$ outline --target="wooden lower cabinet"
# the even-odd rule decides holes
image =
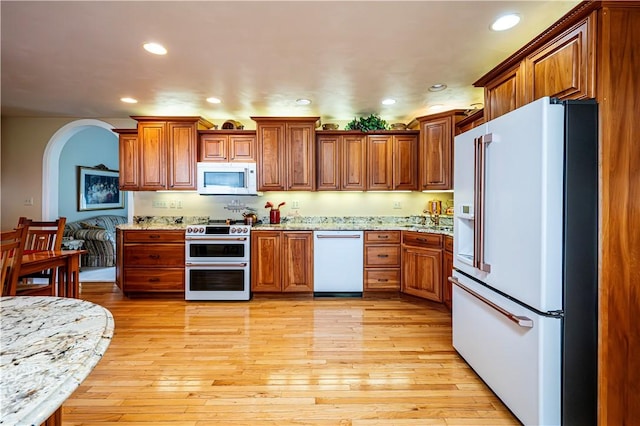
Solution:
[[[452,285],[448,278],[452,276],[453,268],[453,238],[450,236],[444,236],[444,244],[443,269],[443,302],[450,311],[452,308]]]
[[[251,237],[251,292],[313,292],[313,231],[253,231]]]
[[[401,251],[400,247],[401,237],[401,231],[365,231],[364,252],[364,291],[398,291],[400,288],[401,266]]]
[[[402,279],[401,292],[438,302],[442,302],[442,277],[443,255],[442,244],[443,236],[439,234],[430,234],[406,231],[403,233],[402,254]]]
[[[185,293],[185,247],[184,230],[122,230],[118,229],[116,235],[117,253],[116,276],[116,283],[126,296],[135,293]]]

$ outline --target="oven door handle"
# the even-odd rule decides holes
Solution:
[[[197,263],[187,262],[186,261],[185,266],[190,267],[217,267],[215,268],[222,267],[245,267],[249,264],[245,262],[243,263]]]
[[[198,237],[192,236],[187,236],[186,235],[185,240],[194,241],[201,241],[205,242],[212,241],[226,241],[224,242],[233,241],[245,241],[249,238],[247,237],[233,237],[217,238],[213,237],[197,236]]]

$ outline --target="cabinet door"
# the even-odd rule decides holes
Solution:
[[[139,147],[137,130],[131,133],[121,133],[119,137],[119,188],[122,190],[137,190],[139,187]]]
[[[148,190],[165,190],[167,181],[166,176],[166,153],[167,149],[166,142],[166,127],[164,121],[155,122],[150,121],[138,123],[138,136],[140,147],[140,182],[139,189]]]
[[[208,162],[227,162],[229,157],[228,150],[228,135],[204,134],[200,136],[200,148],[199,161]]]
[[[393,189],[402,190],[418,190],[418,145],[417,136],[413,135],[394,135],[393,140],[394,170]]]
[[[388,190],[392,189],[392,178],[393,166],[392,161],[393,139],[391,135],[378,135],[374,136],[368,136],[367,147],[367,152],[368,158],[367,162],[368,176],[368,189],[373,190]]]
[[[192,123],[176,122],[168,122],[167,125],[168,168],[169,172],[168,181],[168,188],[174,190],[178,189],[183,190],[196,190],[196,184],[197,143],[197,129],[196,125]]]
[[[311,191],[315,189],[315,135],[313,123],[288,123],[286,127],[287,131],[286,145],[287,183],[286,189],[293,190],[304,190]]]
[[[340,190],[340,142],[343,137],[336,135],[322,135],[317,138],[317,190]]]
[[[521,80],[521,65],[519,64],[500,77],[485,86],[485,106],[487,117],[487,121],[494,119],[523,105],[524,103],[522,98],[523,84]]]
[[[256,162],[256,140],[255,136],[249,135],[229,135],[229,162]]]
[[[442,302],[442,250],[438,249],[418,248],[405,246],[402,252],[402,292],[434,301],[438,302]]]
[[[451,310],[452,304],[452,286],[448,279],[452,275],[453,267],[453,253],[446,251],[444,252],[443,267],[443,278],[442,282],[443,294],[443,301],[449,310]]]
[[[341,189],[348,190],[357,190],[362,191],[366,189],[367,182],[366,178],[367,174],[367,145],[365,136],[357,135],[344,135],[342,138],[342,149],[340,150],[342,158],[341,170],[342,168]]]
[[[452,189],[452,144],[453,140],[452,129],[452,117],[445,117],[422,123],[421,160],[421,169],[420,171],[421,181],[420,190]]]
[[[305,231],[301,232],[287,232],[283,232],[282,248],[283,274],[283,286],[282,290],[285,292],[313,292],[313,233]]]
[[[525,68],[527,73],[526,96],[526,102],[530,102],[545,96],[556,97],[560,99],[579,99],[595,97],[595,82],[594,59],[595,47],[592,34],[595,30],[589,28],[590,21],[586,20],[580,25],[542,48],[525,59]]]
[[[259,123],[257,130],[258,191],[281,191],[285,190],[285,166],[286,162],[284,157],[285,147],[284,136],[285,138],[285,122],[278,123]]]
[[[282,288],[281,269],[282,258],[281,257],[281,231],[254,231],[251,235],[251,286],[253,292],[281,292]]]

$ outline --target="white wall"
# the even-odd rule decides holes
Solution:
[[[242,217],[242,211],[236,212],[224,208],[234,200],[256,209],[259,217],[268,216],[268,210],[263,207],[268,200],[277,205],[283,201],[287,204],[280,209],[282,217],[297,215],[306,216],[370,216],[377,215],[400,216],[421,215],[429,200],[438,199],[443,202],[443,207],[454,198],[452,192],[425,193],[417,192],[302,192],[298,191],[286,192],[266,192],[261,196],[201,196],[195,193],[173,192],[134,192],[134,215],[141,216],[208,216],[212,218],[225,218],[238,219]],[[154,201],[166,202],[167,207],[154,207]],[[300,209],[292,209],[294,200],[298,202]],[[399,203],[402,208],[394,209],[394,203]],[[182,208],[178,208],[181,203]]]

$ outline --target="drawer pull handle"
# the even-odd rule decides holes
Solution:
[[[159,282],[160,280],[160,278],[156,277],[155,278],[151,278],[147,281],[152,282]]]
[[[422,242],[426,242],[428,241],[424,238],[417,238],[417,241]]]
[[[378,254],[378,257],[382,258],[386,258],[390,256],[387,254]]]
[[[388,282],[388,279],[379,279],[376,281],[381,282]]]
[[[160,255],[156,254],[153,254],[149,255],[149,258],[154,259],[156,260],[160,258]]]
[[[160,238],[160,235],[156,234],[152,234],[154,235],[149,235],[149,238],[153,239],[157,239]]]
[[[495,310],[519,326],[525,328],[533,328],[534,325],[533,320],[525,316],[519,316],[514,314],[499,306],[467,287],[461,283],[454,277],[448,277],[448,280],[452,283],[487,305]]]
[[[387,239],[390,237],[387,235],[378,235],[378,239]]]

